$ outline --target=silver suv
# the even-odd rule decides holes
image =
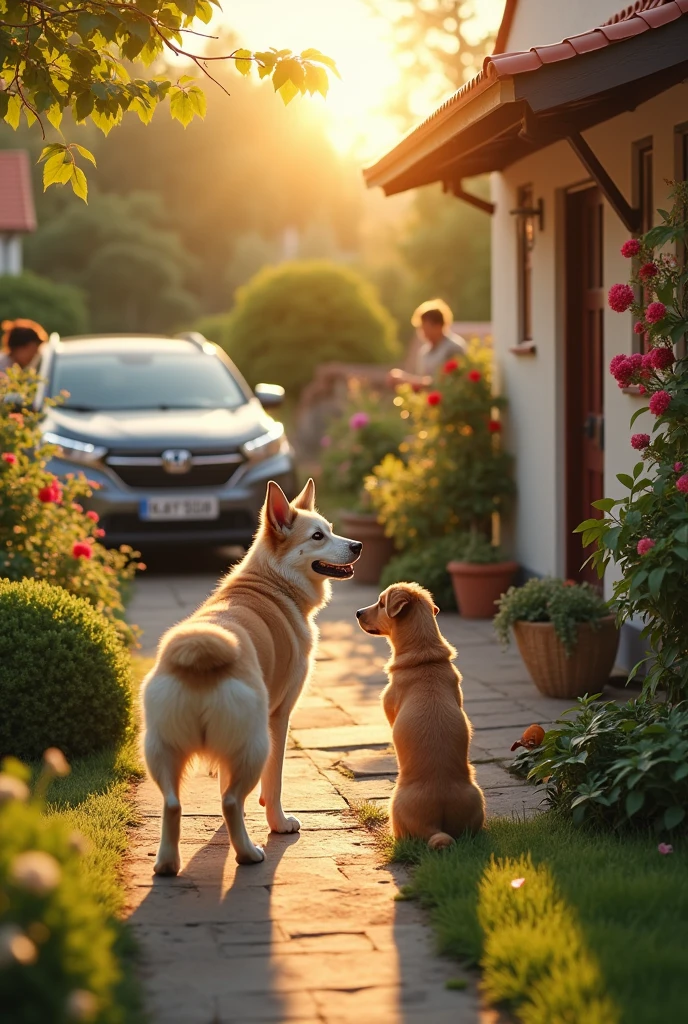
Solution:
[[[175,338],[150,336],[103,336],[51,339],[44,352],[39,371],[45,382],[41,397],[69,393],[60,406],[46,409],[44,439],[60,449],[48,468],[58,476],[81,470],[100,486],[90,504],[99,514],[108,544],[250,544],[269,478],[277,481],[289,497],[295,493],[294,454],[281,424],[266,411],[281,404],[285,392],[277,385],[258,385],[253,393],[235,366],[220,349],[196,333]]]

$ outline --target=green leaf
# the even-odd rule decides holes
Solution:
[[[289,104],[293,98],[294,98],[298,95],[300,90],[297,85],[295,85],[293,81],[289,80],[280,87],[279,94],[283,100],[285,106]]]
[[[610,498],[604,498],[595,500],[591,503],[593,507],[602,510],[606,512],[610,511],[614,508],[617,503],[614,499]]]
[[[612,551],[616,551],[618,544],[621,527],[613,527],[604,534],[601,539],[603,544]]]
[[[201,88],[197,86],[193,86],[186,92],[190,101],[195,115],[199,116],[201,119],[205,118],[207,107],[207,100],[205,94]]]
[[[632,477],[625,473],[617,473],[617,479],[625,486],[630,489],[632,489],[634,485],[634,481]]]
[[[94,108],[95,102],[95,97],[90,89],[80,93],[77,97],[73,105],[75,119],[78,123],[84,121],[90,115]]]
[[[240,48],[234,52],[234,59],[236,68],[242,75],[246,76],[250,74],[252,69],[253,63],[252,59],[253,55],[251,51],[244,48]]]
[[[688,524],[684,524],[686,525],[680,527],[675,531],[674,538],[678,541],[683,544],[688,544]]]
[[[677,806],[672,806],[665,811],[664,816],[664,824],[666,828],[670,830],[675,828],[684,820],[686,812],[684,807]]]
[[[173,118],[179,121],[185,127],[193,120],[194,114],[194,105],[188,94],[182,89],[175,87],[170,91],[170,111]]]
[[[631,418],[630,422],[630,426],[633,426],[637,419],[644,413],[649,411],[649,406],[644,406],[634,412]]]
[[[8,102],[7,111],[4,116],[4,120],[15,130],[19,127],[22,105],[21,98],[17,95],[10,95]]]
[[[633,473],[633,479],[637,479],[643,471],[644,467],[644,462],[640,461],[634,466]]]
[[[63,147],[61,152],[55,153],[46,160],[43,170],[43,180],[44,192],[51,184],[66,184],[71,178],[72,174],[73,162]]]
[[[676,768],[672,774],[672,779],[676,782],[680,781],[688,775],[688,763],[683,763]]]
[[[648,580],[649,589],[652,597],[657,598],[659,594],[663,580],[667,570],[666,567],[660,567],[651,571]]]
[[[89,150],[82,146],[75,143],[71,143],[72,147],[84,158],[88,160],[95,166],[97,166],[95,157]]]
[[[329,88],[329,80],[325,69],[316,65],[308,64],[305,69],[305,85],[308,92],[313,95],[317,92],[326,98]]]
[[[79,167],[74,164],[71,171],[71,182],[73,193],[87,203],[88,190],[87,181],[85,174]]]
[[[604,522],[605,521],[597,518],[590,518],[585,520],[574,529],[572,533],[580,533],[592,528]]]
[[[643,805],[645,797],[645,795],[643,791],[634,790],[628,794],[625,803],[626,814],[629,818],[639,811]]]

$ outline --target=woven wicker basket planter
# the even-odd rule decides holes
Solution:
[[[513,632],[523,660],[538,690],[546,696],[569,699],[601,691],[608,681],[615,659],[619,641],[619,636],[614,616],[605,616],[596,629],[589,623],[578,624],[578,643],[569,658],[551,622],[537,623],[518,620],[513,627]]]

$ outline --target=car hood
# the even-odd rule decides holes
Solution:
[[[252,401],[236,409],[190,410],[145,410],[85,412],[55,408],[49,409],[43,424],[43,429],[63,436],[104,446],[110,450],[143,451],[161,451],[166,448],[217,449],[235,448],[265,432],[274,421],[267,415],[257,401]]]

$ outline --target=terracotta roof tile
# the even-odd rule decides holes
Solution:
[[[634,14],[661,6],[667,1],[665,0],[636,0],[636,2],[623,9],[612,16],[602,24],[607,25],[614,24],[631,18]]]
[[[560,43],[548,45],[541,47],[534,47],[533,49],[540,59],[543,64],[552,63],[571,58],[577,55],[576,51],[569,41],[565,40]]]
[[[641,16],[635,16],[632,18],[624,21],[609,25],[601,26],[599,30],[605,37],[609,43],[615,43],[640,34],[647,31],[649,27],[647,23],[643,20]]]
[[[578,54],[584,54],[607,46],[609,41],[600,28],[596,30],[587,32],[567,37],[567,41],[571,44]]]
[[[0,151],[0,232],[33,232],[36,228],[36,220],[32,189],[30,166],[27,151],[17,150]]]
[[[644,20],[652,29],[668,23],[680,17],[683,13],[676,3],[671,3],[667,3],[659,7],[640,12],[636,16],[636,18]]]

